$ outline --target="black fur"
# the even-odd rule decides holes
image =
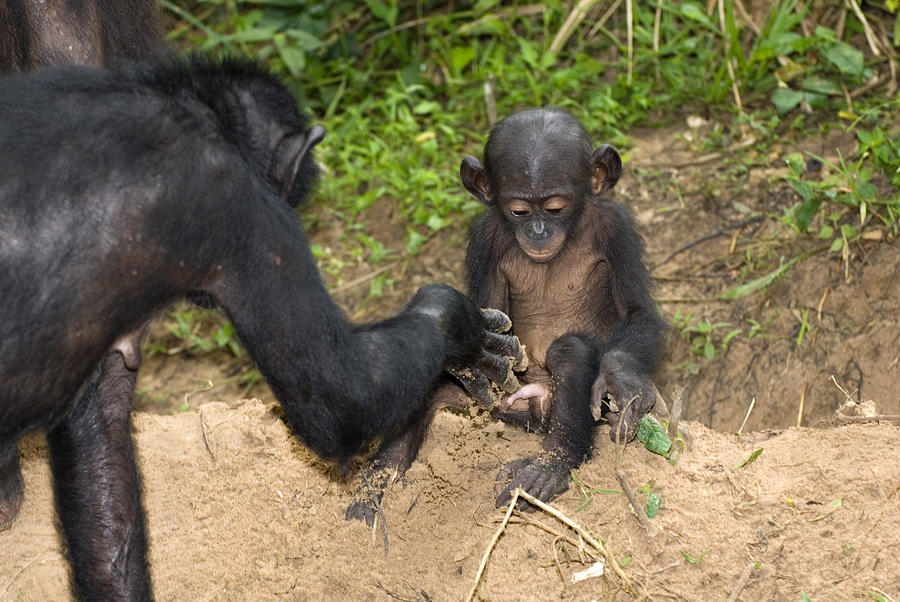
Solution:
[[[351,326],[326,292],[292,205],[301,202],[318,174],[310,150],[323,134],[299,113],[288,91],[272,76],[248,62],[230,60],[221,64],[197,58],[104,70],[76,66],[56,67],[0,79],[0,291],[0,470],[0,479],[19,475],[14,449],[18,440],[31,429],[45,429],[50,445],[57,504],[72,557],[77,591],[87,599],[141,599],[151,597],[138,475],[131,444],[128,414],[139,360],[138,339],[148,321],[174,299],[199,292],[222,306],[283,407],[290,426],[317,453],[344,465],[376,436],[390,434],[427,406],[428,397],[445,368],[480,370],[498,360],[485,346],[502,356],[515,354],[515,341],[508,337],[502,350],[485,328],[495,325],[459,292],[440,284],[422,288],[398,316],[373,325]]]

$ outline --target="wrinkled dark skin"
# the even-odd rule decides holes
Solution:
[[[351,325],[326,292],[294,209],[313,187],[318,171],[311,152],[325,132],[298,112],[294,98],[281,83],[255,65],[239,61],[217,62],[197,59],[119,66],[114,72],[72,65],[4,77],[0,86],[0,308],[0,496],[20,488],[16,444],[29,431],[40,429],[47,433],[58,515],[72,562],[75,595],[91,600],[152,599],[145,524],[140,495],[140,476],[132,444],[129,413],[140,356],[136,336],[157,313],[177,298],[202,296],[222,307],[283,408],[286,421],[306,446],[344,468],[377,437],[390,437],[429,407],[432,392],[447,370],[471,374],[471,384],[508,377],[508,357],[521,352],[514,337],[494,334],[510,321],[499,312],[484,313],[459,292],[442,284],[422,287],[398,315],[375,324]],[[10,507],[0,507],[0,520],[9,521]]]
[[[466,264],[470,296],[478,306],[498,308],[512,317],[512,333],[518,336],[528,352],[528,369],[517,377],[524,386],[504,400],[494,412],[499,420],[545,434],[542,455],[507,463],[498,474],[498,506],[507,503],[517,486],[545,502],[567,489],[572,471],[590,456],[594,431],[602,415],[613,425],[610,436],[614,441],[620,415],[607,410],[610,397],[625,409],[620,435],[625,442],[633,438],[639,421],[656,403],[652,377],[662,354],[665,327],[651,296],[651,280],[642,259],[643,241],[626,206],[602,197],[613,189],[621,174],[621,160],[616,149],[605,144],[593,149],[585,129],[570,115],[557,109],[539,109],[515,114],[495,125],[486,144],[484,164],[472,156],[463,158],[459,174],[465,187],[488,208],[471,228]],[[438,390],[431,409],[401,437],[384,443],[376,458],[376,472],[402,475],[416,456],[436,407],[466,405],[458,387],[449,383]],[[347,518],[365,519],[371,526],[374,504],[363,496],[348,509]]]

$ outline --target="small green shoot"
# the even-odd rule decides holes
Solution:
[[[763,448],[759,448],[754,451],[745,459],[733,467],[731,470],[733,472],[753,462],[760,456],[763,451]]]
[[[696,558],[692,556],[686,552],[682,550],[680,552],[686,561],[690,564],[695,565],[699,563],[709,551],[709,549],[703,549],[700,553]]]
[[[805,592],[801,590],[801,602],[814,602]]]
[[[824,513],[815,517],[811,518],[808,522],[817,522],[829,516],[837,511],[842,505],[842,498],[837,498],[829,504],[829,509]]]
[[[648,519],[655,519],[658,515],[661,502],[661,498],[659,494],[650,492],[645,507],[645,512]]]

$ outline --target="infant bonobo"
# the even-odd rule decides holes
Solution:
[[[643,242],[628,208],[601,196],[612,190],[620,176],[622,164],[618,151],[607,144],[593,149],[590,138],[578,120],[558,108],[520,111],[495,124],[486,143],[484,164],[472,156],[464,157],[459,171],[464,186],[488,208],[472,225],[466,262],[470,296],[478,307],[498,308],[511,316],[514,332],[527,349],[528,369],[518,377],[524,385],[500,403],[494,414],[500,420],[546,434],[541,455],[507,463],[499,473],[498,482],[509,481],[497,499],[498,506],[507,502],[517,486],[545,502],[568,488],[571,470],[589,458],[595,429],[602,416],[612,424],[611,439],[631,440],[641,419],[654,406],[656,390],[651,379],[661,356],[665,327],[651,296],[651,280],[642,260]],[[460,405],[461,389],[451,384],[438,390],[432,404],[406,432],[383,445],[369,474],[379,497],[390,478],[405,472],[415,458],[436,408],[448,405]],[[347,518],[374,519],[371,501],[361,500],[348,507]],[[618,410],[609,409],[612,397]]]
[[[639,421],[655,404],[655,388],[651,379],[661,356],[665,326],[652,299],[650,274],[642,262],[643,242],[627,207],[602,197],[618,183],[622,165],[617,149],[605,144],[593,149],[587,131],[574,117],[558,108],[519,111],[496,124],[489,135],[483,164],[473,157],[464,158],[459,172],[464,186],[489,209],[472,226],[466,263],[470,297],[481,307],[495,307],[510,314],[514,332],[526,347],[530,364],[520,379],[525,385],[502,402],[495,415],[502,421],[546,433],[541,455],[508,463],[498,474],[498,481],[510,480],[497,499],[498,506],[507,502],[517,486],[544,501],[568,489],[571,471],[590,456],[594,429],[603,416],[613,425],[609,435],[614,442],[618,431],[625,442],[633,438]],[[610,411],[609,400],[614,399],[619,411]]]

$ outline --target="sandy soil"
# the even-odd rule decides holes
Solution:
[[[853,156],[854,140],[844,135],[774,144],[766,168],[752,168],[741,185],[730,189],[728,154],[707,161],[684,140],[684,125],[637,133],[617,196],[631,204],[643,224],[662,309],[669,320],[688,314],[707,323],[728,322],[744,331],[725,348],[716,332],[717,357],[711,362],[691,353],[689,343],[674,330],[659,385],[665,397],[682,387],[692,446],[674,465],[634,444],[625,448],[623,464],[632,485],[661,495],[662,508],[649,535],[629,510],[615,477],[615,455],[604,426],[597,434],[595,458],[574,473],[579,483],[553,505],[606,543],[637,591],[657,600],[799,600],[802,591],[814,600],[900,599],[900,463],[896,462],[900,427],[884,423],[833,425],[834,412],[846,398],[835,381],[856,400],[875,399],[879,413],[900,414],[900,245],[888,236],[855,244],[848,261],[824,252],[800,264],[765,292],[730,304],[713,300],[718,293],[746,280],[751,265],[777,266],[777,255],[795,256],[803,245],[773,242],[777,219],[734,230],[727,227],[746,218],[740,207],[776,216],[792,201],[779,177],[784,154],[803,147],[823,156]],[[148,357],[142,369],[135,431],[144,477],[156,596],[161,600],[460,600],[473,588],[478,566],[506,510],[493,508],[493,479],[502,463],[537,452],[540,438],[492,422],[483,415],[440,413],[418,462],[384,500],[389,551],[384,551],[381,533],[342,519],[359,476],[342,477],[297,443],[281,422],[268,389],[245,378],[250,361],[224,353],[180,353]],[[581,600],[628,599],[622,579],[610,573],[573,584],[572,575],[593,563],[591,548],[554,517],[540,512],[511,518],[489,560],[476,595],[485,600]],[[25,505],[13,528],[0,534],[0,600],[66,600],[67,567],[55,525],[43,442],[35,436],[22,445],[26,487]],[[460,285],[465,233],[453,228],[428,241],[419,256],[374,269],[363,261],[347,270],[342,281],[326,278],[338,301],[355,320],[373,319],[394,313],[415,288],[431,280]],[[341,250],[354,244],[324,208],[311,210],[311,241]],[[405,227],[388,203],[371,217],[383,243],[400,251]],[[397,283],[377,299],[366,296],[373,269],[382,270]],[[724,233],[699,242],[662,265],[671,251],[722,229]],[[153,336],[176,352],[180,346],[160,325]],[[735,435],[752,399],[756,402],[742,437]],[[749,339],[750,319],[766,324],[765,332]],[[758,448],[763,451],[753,463],[735,468]],[[798,345],[803,312],[809,328]]]
[[[462,600],[473,586],[478,566],[506,510],[493,508],[492,480],[501,463],[537,451],[538,438],[474,417],[440,413],[422,455],[409,472],[405,488],[397,484],[384,500],[389,550],[384,551],[381,533],[342,519],[352,486],[298,445],[280,419],[275,406],[252,400],[232,409],[218,402],[175,416],[136,414],[134,424],[144,478],[155,592],[159,600]],[[647,485],[663,499],[652,536],[643,530],[621,493],[600,493],[593,490],[617,490],[613,450],[604,428],[598,435],[596,457],[575,473],[584,490],[573,488],[553,504],[568,517],[603,540],[636,588],[653,599],[725,600],[737,590],[737,600],[799,600],[801,591],[816,601],[866,599],[869,592],[900,596],[900,514],[900,464],[895,461],[900,429],[886,424],[857,424],[829,429],[793,428],[780,433],[734,435],[714,432],[696,423],[687,423],[693,445],[674,465],[634,444],[625,448],[623,466],[635,488]],[[551,516],[541,512],[512,517],[490,557],[477,594],[481,600],[558,600],[630,599],[612,573],[572,584],[572,575],[593,563],[589,546],[579,551],[578,535]],[[26,504],[14,527],[0,535],[0,600],[66,600],[67,568],[54,524],[45,448],[34,438],[25,447]],[[735,469],[757,449],[763,450],[754,462]]]

